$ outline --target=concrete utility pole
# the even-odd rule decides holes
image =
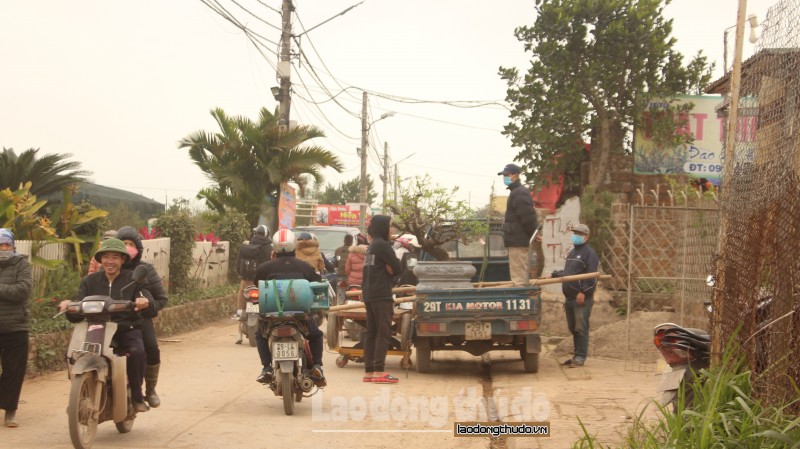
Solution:
[[[280,79],[280,96],[279,129],[284,132],[289,129],[290,122],[291,90],[291,64],[290,60],[291,52],[291,14],[294,10],[291,0],[283,0],[282,5],[282,25],[280,61],[278,63],[278,75]]]
[[[383,172],[382,178],[383,184],[383,200],[382,213],[386,215],[387,190],[387,185],[389,181],[388,174],[389,163],[388,152],[388,142],[384,142]]]
[[[362,92],[362,99],[361,134],[361,146],[360,151],[361,163],[360,186],[360,191],[359,198],[360,206],[359,227],[362,233],[366,232],[366,228],[367,192],[368,185],[367,180],[367,134],[368,130],[367,121],[367,92]]]

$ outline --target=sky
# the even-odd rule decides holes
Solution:
[[[91,173],[92,182],[135,192],[168,204],[181,197],[198,206],[196,191],[211,184],[177,142],[197,130],[218,131],[209,111],[219,106],[229,114],[257,119],[261,107],[274,111],[277,104],[269,90],[276,82],[277,43],[280,36],[280,0],[217,0],[231,15],[266,39],[259,51],[239,30],[199,0],[81,1],[29,0],[0,2],[0,146],[20,151],[39,147],[40,154],[67,153]],[[518,67],[523,73],[530,58],[514,35],[514,28],[535,23],[534,0],[401,0],[295,0],[294,35],[310,30],[298,39],[306,58],[294,60],[292,71],[293,95],[290,120],[319,127],[327,136],[312,142],[332,151],[344,164],[344,172],[324,171],[326,182],[335,186],[360,175],[361,90],[368,90],[370,131],[368,170],[380,199],[384,147],[388,144],[390,174],[396,166],[400,179],[429,174],[436,185],[460,188],[454,197],[478,208],[487,204],[492,193],[504,195],[502,179],[496,174],[519,153],[500,132],[509,119],[504,104],[506,86],[498,74],[499,67]],[[713,79],[722,77],[723,31],[736,23],[737,0],[673,0],[664,13],[672,20],[677,49],[688,57],[701,49],[716,65]],[[762,21],[776,0],[749,0],[747,9]],[[734,33],[730,30],[728,60],[732,60]],[[744,57],[752,55],[753,45],[745,42]],[[468,108],[442,104],[463,101]],[[379,121],[382,113],[396,113]],[[342,16],[338,13],[358,3]]]

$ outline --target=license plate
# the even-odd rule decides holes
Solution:
[[[259,304],[257,303],[249,303],[249,301],[246,305],[246,313],[259,313]]]
[[[298,344],[295,342],[275,342],[272,347],[272,355],[274,360],[298,359]]]
[[[465,340],[483,340],[491,338],[491,322],[466,322],[465,325]]]

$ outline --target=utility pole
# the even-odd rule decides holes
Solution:
[[[290,120],[291,93],[291,64],[290,60],[291,52],[291,14],[294,10],[291,0],[282,0],[282,25],[280,61],[278,63],[278,75],[280,79],[280,97],[279,130],[286,132],[289,128]]]
[[[388,153],[388,142],[384,142],[383,172],[382,178],[383,184],[383,200],[382,213],[386,215],[387,190],[387,185],[389,181],[388,176],[388,168],[389,164]]]
[[[367,123],[367,93],[365,90],[362,94],[361,138],[361,145],[360,152],[361,162],[360,189],[359,200],[360,204],[359,227],[362,233],[366,231],[367,192],[368,185],[367,180],[367,134],[368,130]]]

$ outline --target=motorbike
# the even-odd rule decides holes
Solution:
[[[113,420],[119,433],[131,432],[136,414],[132,404],[126,375],[127,357],[115,347],[112,340],[118,325],[110,319],[117,312],[128,312],[134,310],[134,303],[127,300],[115,300],[107,296],[86,296],[82,301],[68,303],[66,311],[72,315],[84,317],[83,321],[75,324],[66,356],[71,387],[67,410],[69,431],[73,446],[77,449],[89,449],[93,442],[98,424],[109,420]],[[134,282],[124,286],[122,290],[145,282],[147,271],[145,267],[139,265],[134,272]]]
[[[245,301],[245,307],[244,314],[239,321],[239,338],[236,343],[242,342],[242,336],[246,334],[250,347],[256,347],[256,341],[255,337],[258,330],[259,308],[258,286],[252,285],[245,287],[243,294]]]
[[[663,323],[654,327],[654,344],[671,368],[671,371],[663,373],[657,392],[662,392],[661,404],[666,407],[671,405],[673,410],[677,411],[678,397],[679,392],[682,386],[684,393],[684,403],[686,408],[690,408],[693,402],[694,392],[692,386],[696,380],[700,370],[709,367],[710,359],[710,335],[704,330],[684,327],[673,323]]]
[[[314,393],[314,388],[320,388],[312,377],[313,361],[308,339],[309,329],[309,321],[316,311],[327,309],[329,298],[329,284],[325,282],[310,282],[303,280],[276,280],[259,282],[259,292],[261,316],[260,329],[271,350],[272,358],[273,377],[269,385],[274,394],[283,398],[284,413],[291,416],[294,412],[294,404]]]

